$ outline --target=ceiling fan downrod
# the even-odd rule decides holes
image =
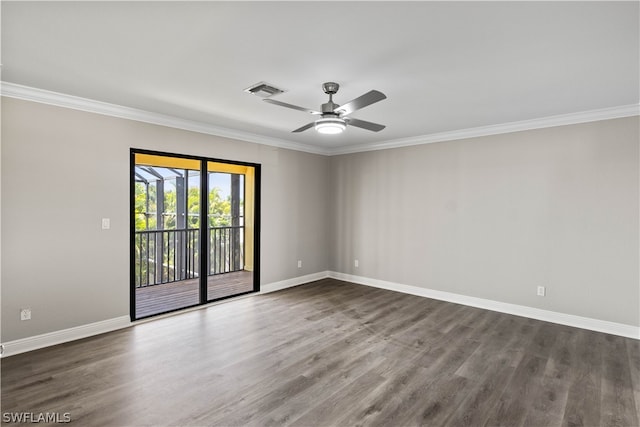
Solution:
[[[322,105],[322,111],[323,115],[326,114],[330,114],[336,116],[340,116],[337,114],[333,112],[339,105],[333,102],[333,95],[337,93],[339,89],[339,84],[334,82],[327,82],[322,85],[323,92],[329,95],[329,101]]]

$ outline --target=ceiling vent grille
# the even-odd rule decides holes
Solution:
[[[280,89],[270,84],[263,82],[261,82],[244,89],[245,92],[250,93],[263,98],[268,98],[285,92],[285,90]]]

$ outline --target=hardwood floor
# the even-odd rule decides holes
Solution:
[[[274,293],[255,296],[138,325],[99,336],[2,359],[2,412],[69,412],[73,424],[84,426],[250,425],[343,426],[441,426],[522,425],[533,426],[637,426],[640,403],[640,341],[634,340],[328,279]]]

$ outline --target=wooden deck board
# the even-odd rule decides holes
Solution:
[[[144,287],[136,289],[136,317],[140,318],[199,304],[198,278],[188,280]],[[210,276],[208,278],[208,300],[213,300],[232,295],[253,291],[253,272],[247,271],[240,271]]]

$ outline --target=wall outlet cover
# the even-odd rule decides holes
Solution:
[[[31,319],[31,309],[27,308],[23,308],[25,309],[21,309],[20,313],[20,317],[22,321],[29,320]]]

